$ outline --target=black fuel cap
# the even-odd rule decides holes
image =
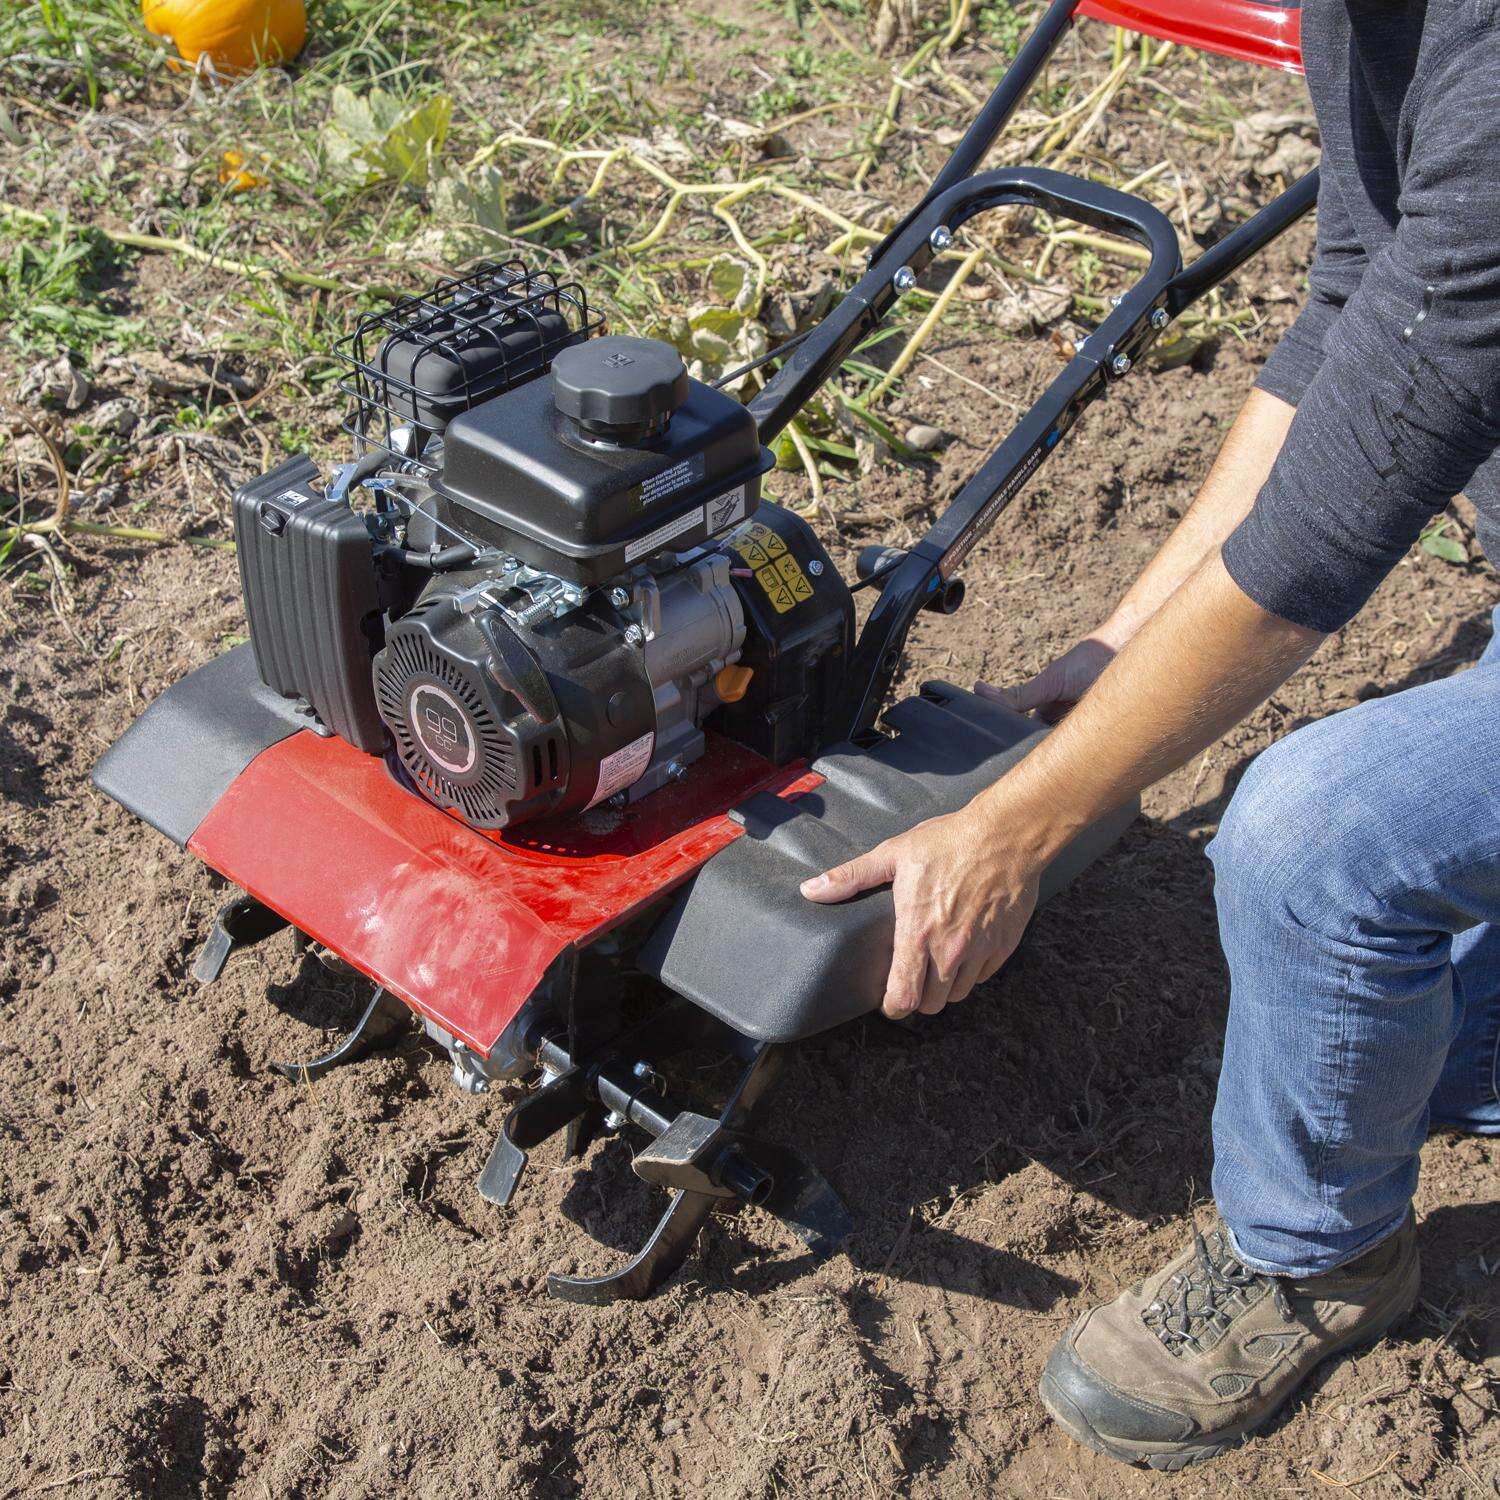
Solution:
[[[687,372],[678,351],[663,341],[612,334],[563,349],[553,360],[551,374],[554,405],[588,436],[618,443],[636,442],[664,430],[672,414],[687,400],[689,385]]]

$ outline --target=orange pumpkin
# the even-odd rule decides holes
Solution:
[[[218,71],[249,71],[259,65],[280,63],[296,57],[305,42],[307,25],[304,0],[142,0],[142,17],[147,30],[174,42],[183,59],[193,64],[205,53]]]

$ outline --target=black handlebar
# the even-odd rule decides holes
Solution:
[[[1133,239],[1151,251],[1150,268],[1136,288],[1149,286],[1157,297],[1181,266],[1176,234],[1166,216],[1152,204],[1106,186],[1041,167],[1013,167],[966,179],[923,204],[887,243],[867,272],[791,355],[778,373],[749,404],[764,443],[769,442],[806,403],[862,339],[876,327],[901,294],[904,276],[918,277],[940,250],[933,237],[941,228],[951,234],[978,214],[1006,205],[1029,205]],[[1124,300],[1097,334],[1124,333],[1129,322]]]
[[[893,680],[908,631],[920,607],[938,591],[1090,403],[1126,374],[1177,314],[1225,278],[1315,204],[1319,186],[1315,169],[1183,269],[1175,230],[1162,212],[1144,200],[1098,183],[1042,167],[1013,167],[970,177],[1067,29],[1080,0],[1053,0],[928,192],[875,249],[865,274],[795,349],[749,405],[764,443],[777,435],[881,320],[961,226],[980,213],[1004,205],[1029,205],[1134,241],[1150,251],[1149,265],[1040,397],[949,504],[930,530],[891,574],[862,630],[851,665],[849,694],[834,737],[854,737],[871,728]]]

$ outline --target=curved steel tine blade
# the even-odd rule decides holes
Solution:
[[[517,1147],[509,1138],[503,1127],[477,1180],[477,1191],[487,1201],[501,1208],[509,1204],[528,1161],[527,1152]]]
[[[249,894],[240,894],[224,905],[216,915],[210,933],[198,955],[192,970],[193,977],[200,985],[207,985],[218,978],[232,952],[259,943],[291,924]]]
[[[820,1171],[799,1152],[774,1143],[756,1139],[742,1142],[747,1155],[774,1176],[774,1188],[758,1206],[784,1221],[820,1260],[836,1253],[854,1229],[854,1220],[846,1205]]]
[[[599,1277],[577,1277],[551,1273],[548,1278],[548,1292],[553,1297],[580,1304],[603,1305],[620,1300],[641,1300],[656,1290],[680,1267],[717,1200],[705,1194],[677,1190],[642,1250],[618,1271]]]
[[[331,1052],[309,1061],[296,1063],[271,1062],[271,1069],[292,1081],[313,1080],[339,1065],[357,1060],[400,1033],[411,1019],[411,1011],[383,988],[377,988],[358,1022]]]
[[[601,1106],[593,1105],[568,1123],[564,1154],[570,1159],[581,1159],[595,1139],[599,1136],[606,1114]]]
[[[517,1103],[508,1114],[478,1180],[478,1191],[485,1200],[503,1208],[509,1203],[528,1160],[527,1149],[537,1145],[558,1131],[571,1125],[590,1108],[586,1090],[578,1070],[570,1070],[552,1078],[540,1088]]]

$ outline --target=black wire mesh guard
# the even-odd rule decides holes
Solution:
[[[361,452],[376,448],[429,471],[435,468],[429,444],[453,416],[546,370],[558,351],[602,329],[603,316],[590,310],[583,287],[516,260],[483,263],[465,274],[439,281],[427,291],[361,317],[352,332],[334,347],[350,371],[339,386],[355,403],[343,426],[357,441]]]

